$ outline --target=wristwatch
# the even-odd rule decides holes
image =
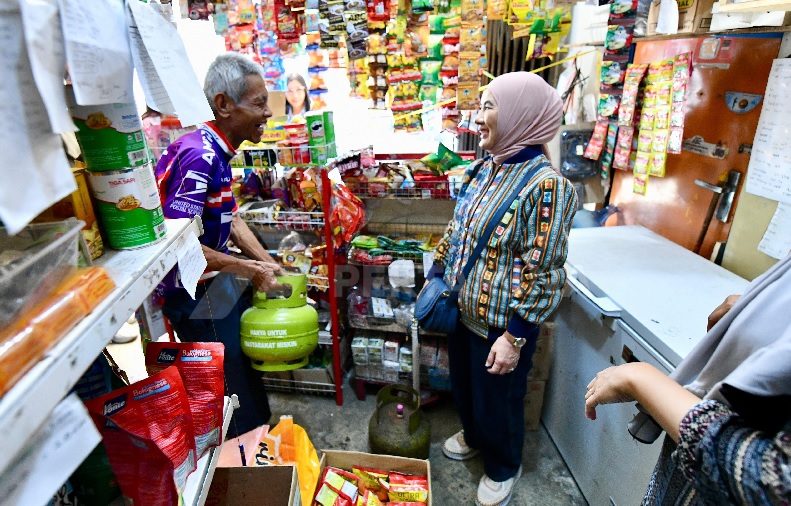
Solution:
[[[517,337],[513,337],[513,341],[511,343],[516,349],[520,349],[526,344],[526,340],[525,338]]]

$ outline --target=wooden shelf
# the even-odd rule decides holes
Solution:
[[[780,27],[756,27],[713,32],[687,33],[680,33],[669,35],[657,35],[639,38],[634,39],[635,44],[646,42],[650,42],[679,39],[698,38],[704,38],[712,36],[729,36],[774,33],[783,33],[791,31],[791,26],[782,26]]]
[[[744,2],[730,2],[726,3],[722,1],[719,2],[718,13],[754,13],[774,11],[791,11],[791,0],[751,0]],[[714,8],[717,9],[717,3]]]

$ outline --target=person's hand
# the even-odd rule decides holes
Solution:
[[[596,406],[603,404],[608,404],[629,402],[634,400],[630,390],[630,379],[632,374],[639,374],[639,367],[643,364],[637,363],[631,363],[618,366],[610,367],[598,373],[594,379],[588,384],[585,399],[585,407],[586,417],[592,420],[596,420]]]
[[[707,331],[711,329],[733,306],[741,297],[741,295],[729,295],[724,302],[719,305],[708,317]]]
[[[282,268],[279,264],[254,260],[245,260],[242,266],[241,272],[246,278],[251,280],[257,291],[262,292],[267,292],[277,290],[283,290],[283,286],[277,281],[276,276],[284,272]]]
[[[485,366],[489,369],[488,373],[502,375],[512,372],[517,365],[520,357],[520,351],[512,343],[513,337],[507,332],[499,337],[492,346],[486,361]]]

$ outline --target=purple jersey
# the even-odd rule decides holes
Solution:
[[[230,234],[233,215],[238,208],[231,189],[232,174],[229,162],[235,152],[221,132],[212,123],[206,123],[196,130],[182,136],[167,148],[157,164],[155,174],[165,218],[191,218],[200,214],[203,223],[204,233],[199,239],[202,244],[219,252],[228,253],[227,244]],[[161,291],[166,292],[180,286],[173,269],[160,286]]]

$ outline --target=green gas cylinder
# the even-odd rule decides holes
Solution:
[[[384,454],[421,459],[428,459],[430,446],[430,423],[421,410],[419,393],[409,386],[398,384],[384,386],[377,394],[377,407],[369,422],[369,444],[372,453]]]
[[[253,368],[262,371],[287,371],[307,366],[309,356],[318,344],[318,312],[307,304],[307,277],[303,274],[281,276],[277,278],[280,283],[291,287],[290,295],[257,292],[253,298],[253,306],[244,312],[241,318],[241,350],[251,359]]]

